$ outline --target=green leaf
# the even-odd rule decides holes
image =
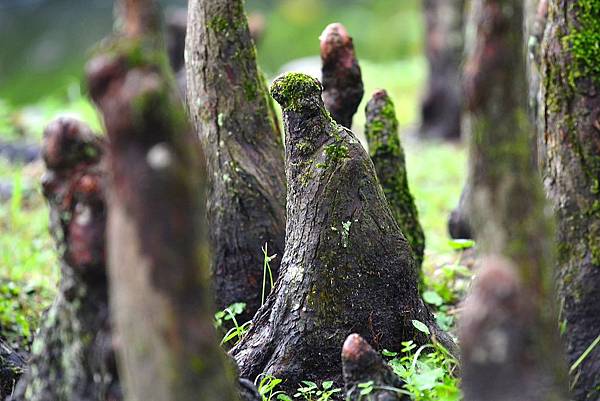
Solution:
[[[428,303],[436,306],[440,306],[444,303],[442,298],[437,292],[433,291],[425,291],[423,294],[423,299]]]
[[[292,398],[285,394],[278,394],[277,396],[277,400],[282,401],[292,401]]]
[[[390,351],[386,349],[385,348],[382,352],[382,355],[388,357],[394,357],[398,355],[398,353],[396,352]]]
[[[448,242],[451,248],[455,249],[456,250],[462,250],[471,248],[475,245],[475,241],[474,241],[470,239],[453,239]]]
[[[414,320],[413,318],[412,322],[413,326],[419,331],[428,335],[430,335],[431,334],[429,328],[423,323],[417,320]]]
[[[322,383],[322,387],[325,391],[326,390],[330,389],[333,385],[333,381],[325,381]]]

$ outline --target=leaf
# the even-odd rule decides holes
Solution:
[[[419,331],[428,335],[430,335],[431,334],[429,328],[423,323],[417,320],[414,320],[413,318],[412,322],[413,326]]]
[[[326,390],[330,389],[333,385],[333,381],[325,381],[322,383],[322,387],[325,391]]]
[[[448,243],[452,249],[457,250],[462,250],[471,248],[475,245],[475,241],[474,241],[470,239],[453,239],[448,241]]]
[[[277,396],[277,400],[282,401],[292,401],[292,398],[285,394],[278,394]]]
[[[394,357],[398,355],[398,353],[396,352],[390,351],[386,349],[383,349],[382,354],[383,356],[390,357]]]
[[[423,299],[428,303],[436,306],[440,306],[444,303],[442,298],[437,292],[433,291],[425,291],[423,294]]]

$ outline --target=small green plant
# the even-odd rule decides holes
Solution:
[[[278,255],[276,254],[269,256],[268,253],[268,243],[265,243],[264,247],[262,248],[264,260],[263,265],[263,277],[261,299],[261,306],[263,305],[266,297],[266,286],[267,274],[268,274],[270,285],[270,292],[274,285],[273,277],[272,272],[270,265],[270,261],[271,261]]]
[[[294,398],[298,398],[302,399],[306,401],[326,401],[331,400],[334,394],[341,392],[341,388],[333,388],[333,381],[324,381],[320,387],[315,383],[311,381],[301,381],[302,385],[298,388],[296,393],[294,394]]]
[[[238,303],[234,303],[223,310],[216,313],[215,314],[214,324],[216,329],[223,328],[225,322],[230,322],[234,325],[225,334],[221,341],[221,345],[223,345],[233,341],[233,345],[239,343],[249,329],[252,323],[251,320],[240,325],[235,317],[239,315],[247,308],[245,303],[240,302]]]
[[[274,400],[285,401],[291,401],[291,398],[281,390],[276,390],[276,387],[283,381],[271,375],[263,374],[258,375],[255,381],[255,384],[260,395],[262,401],[270,401]]]

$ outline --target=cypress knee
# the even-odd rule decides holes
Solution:
[[[14,350],[0,337],[0,396],[3,400],[13,393],[16,384],[23,372],[26,365],[26,361],[22,355]]]
[[[342,361],[346,395],[346,401],[409,401],[410,397],[393,390],[395,389],[401,389],[404,384],[400,378],[395,374],[391,368],[371,346],[361,337],[357,334],[351,334],[344,343],[342,350]],[[372,382],[374,390],[366,396],[361,394],[361,389],[359,385],[368,382]]]
[[[208,200],[208,217],[212,250],[212,265],[217,307],[222,309],[235,302],[245,302],[248,306],[241,320],[249,320],[260,306],[263,280],[263,254],[260,249],[267,243],[270,254],[278,254],[270,265],[276,279],[285,239],[285,178],[282,141],[274,117],[270,112],[267,90],[262,77],[257,69],[255,48],[251,39],[242,0],[193,0],[189,2],[188,27],[186,42],[187,60],[188,108],[196,130],[202,141],[207,157],[209,187]]]
[[[351,129],[353,116],[356,112],[364,94],[361,70],[355,52],[352,39],[343,25],[339,23],[332,23],[326,27],[320,37],[320,43],[322,66],[323,99],[326,108],[337,123]]]
[[[246,337],[231,351],[239,365],[241,376],[252,379],[263,372],[285,379],[284,389],[293,389],[300,380],[320,381],[330,379],[341,385],[341,371],[339,351],[346,337],[354,331],[378,348],[399,349],[401,341],[412,339],[421,345],[429,339],[413,328],[412,319],[423,321],[438,339],[452,349],[453,344],[447,335],[440,330],[418,293],[418,279],[409,245],[399,228],[389,208],[368,155],[352,133],[332,120],[322,103],[320,83],[304,74],[292,73],[276,79],[271,88],[272,96],[282,106],[286,133],[286,168],[288,183],[286,248],[283,258],[280,277],[266,303],[258,312]]]
[[[32,347],[32,354],[27,371],[19,383],[12,399],[32,401],[107,400],[122,400],[116,365],[108,302],[105,236],[106,213],[105,198],[105,170],[101,159],[104,149],[104,142],[92,133],[88,127],[81,122],[70,118],[60,118],[49,124],[45,131],[42,152],[47,171],[43,178],[43,191],[50,207],[50,227],[61,256],[61,275],[58,295],[42,319],[42,325]]]
[[[199,396],[208,401],[239,400],[239,395],[234,380],[234,373],[218,343],[213,323],[214,308],[209,284],[207,231],[204,188],[206,179],[206,172],[196,138],[189,129],[183,107],[179,102],[174,81],[168,72],[166,54],[157,31],[144,23],[144,14],[134,8],[124,17],[128,24],[118,38],[88,64],[87,76],[90,95],[101,111],[109,140],[109,170],[111,174],[107,233],[111,304],[116,329],[122,346],[118,355],[126,398],[130,400],[197,400]],[[151,5],[147,0],[138,5],[144,11]]]
[[[424,7],[426,30],[426,54],[429,65],[429,76],[425,95],[421,107],[422,120],[420,129],[421,135],[428,138],[443,139],[460,139],[461,133],[462,97],[460,84],[461,80],[461,66],[463,59],[464,33],[464,15],[465,0],[424,0]]]
[[[407,239],[414,253],[417,268],[419,272],[423,261],[425,242],[423,230],[419,222],[417,209],[412,195],[409,190],[404,153],[398,134],[398,122],[395,115],[394,104],[384,89],[374,93],[366,108],[366,117],[365,134],[369,147],[369,153],[375,167],[378,179],[382,187],[391,210],[402,232]]]
[[[600,287],[600,52],[598,46],[600,38],[600,4],[596,1],[583,0],[573,1],[549,0],[547,28],[542,47],[542,98],[544,107],[541,119],[543,123],[540,138],[544,180],[546,191],[553,205],[558,224],[557,235],[558,260],[557,267],[559,303],[561,307],[560,316],[569,364],[573,367],[571,381],[574,399],[578,401],[596,400],[600,395],[600,299],[597,292]],[[573,366],[587,350],[591,350],[579,365]]]
[[[481,265],[479,284],[475,286],[461,322],[462,384],[466,401],[479,400],[549,401],[567,399],[566,372],[558,338],[558,323],[554,308],[552,235],[553,227],[547,212],[540,178],[534,158],[534,129],[527,115],[527,88],[523,30],[523,5],[521,0],[485,0],[473,3],[472,9],[476,32],[474,45],[465,69],[466,98],[472,125],[470,156],[471,185],[468,201],[474,236],[484,260]]]

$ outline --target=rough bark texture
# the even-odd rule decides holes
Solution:
[[[403,395],[392,389],[401,389],[404,384],[402,381],[385,362],[377,352],[358,334],[351,334],[344,343],[342,350],[342,358],[343,374],[345,385],[346,397],[346,401],[409,401],[410,397]],[[358,386],[363,383],[371,382],[373,382],[374,391],[365,396],[360,394],[361,390]]]
[[[471,114],[472,132],[470,147],[471,190],[468,202],[479,251],[486,257],[500,255],[508,261],[500,263],[502,274],[493,269],[498,263],[484,264],[480,273],[483,279],[473,296],[487,299],[467,301],[470,308],[464,312],[463,321],[466,326],[461,330],[462,366],[462,384],[466,401],[477,400],[545,400],[567,400],[564,367],[557,335],[558,324],[554,311],[554,299],[552,291],[553,255],[550,237],[552,230],[533,153],[534,131],[527,116],[527,90],[523,25],[523,3],[519,0],[484,0],[473,3],[473,16],[476,26],[476,41],[465,68],[466,100]],[[490,316],[497,305],[499,315]],[[504,316],[514,310],[514,319]],[[504,292],[494,283],[507,286]]]
[[[326,108],[337,123],[348,128],[352,128],[352,120],[364,95],[364,91],[360,67],[356,57],[352,39],[343,25],[339,23],[332,23],[325,28],[320,37],[320,46],[322,65],[323,100]]]
[[[284,390],[295,389],[300,380],[320,381],[331,378],[340,386],[342,373],[339,351],[346,337],[355,331],[378,348],[399,349],[401,341],[412,339],[421,344],[429,340],[414,328],[410,320],[417,319],[428,325],[434,335],[452,349],[453,344],[447,335],[439,330],[418,292],[418,279],[409,245],[392,215],[368,155],[352,133],[333,121],[323,105],[320,83],[304,74],[292,73],[277,79],[271,88],[272,96],[282,105],[286,132],[286,169],[288,181],[286,249],[283,257],[280,277],[266,303],[255,316],[253,327],[232,353],[239,365],[241,376],[252,379],[263,372],[285,379]]]
[[[461,91],[461,65],[463,58],[464,27],[463,19],[465,0],[424,0],[424,7],[426,22],[426,55],[429,62],[429,77],[425,97],[421,106],[422,122],[420,129],[421,133],[424,137],[441,139],[458,139],[461,135],[462,98]]]
[[[419,274],[424,255],[425,241],[423,230],[419,222],[417,209],[412,195],[409,190],[404,153],[398,134],[398,122],[395,115],[394,105],[385,90],[381,90],[374,93],[365,110],[366,116],[365,135],[368,141],[369,153],[374,165],[378,179],[383,189],[393,215],[402,232],[407,239],[414,253],[416,264]]]
[[[0,399],[4,400],[7,397],[12,394],[18,379],[21,377],[26,364],[25,359],[18,353],[11,348],[4,340],[0,338]]]
[[[548,4],[548,0],[525,0],[525,30],[527,45],[527,78],[529,85],[529,101],[528,108],[531,121],[539,135],[539,130],[543,121],[541,120],[542,114],[540,113],[541,93],[541,77],[540,73],[541,59],[541,46],[547,18]]]
[[[105,260],[105,178],[104,167],[100,161],[104,148],[103,142],[91,132],[89,128],[77,120],[62,118],[50,123],[45,132],[42,154],[47,168],[43,181],[43,190],[50,207],[51,230],[62,258],[59,292],[53,304],[43,318],[41,327],[32,347],[32,354],[27,372],[19,383],[12,399],[34,401],[101,401],[122,399],[116,367],[112,333],[109,317],[107,274]]]
[[[166,54],[156,34],[142,29],[140,33],[118,38],[88,64],[87,75],[90,94],[102,113],[109,140],[109,167],[111,174],[107,236],[110,279],[111,307],[120,342],[119,361],[127,399],[132,401],[161,400],[239,400],[232,371],[218,343],[213,325],[214,308],[209,283],[208,247],[206,239],[205,204],[204,188],[206,173],[197,141],[190,132],[184,111],[176,94],[175,84],[168,72]]]
[[[569,363],[573,364],[600,334],[600,299],[597,292],[600,287],[600,51],[598,45],[600,41],[600,3],[590,0],[568,1],[550,0],[549,5],[548,23],[543,46],[543,100],[545,108],[543,115],[543,134],[540,148],[544,150],[543,167],[546,190],[553,204],[558,221],[558,292],[561,306],[560,317],[566,343]],[[597,400],[600,396],[600,346],[597,346],[572,373],[571,383],[575,400],[580,401]]]
[[[212,263],[217,303],[217,307],[221,309],[235,302],[247,302],[247,309],[241,320],[250,320],[261,304],[263,273],[263,255],[260,249],[268,242],[269,253],[278,255],[270,264],[276,278],[283,250],[285,229],[285,181],[281,138],[270,110],[268,95],[263,78],[257,70],[255,49],[250,36],[242,0],[192,0],[189,5],[187,41],[187,55],[188,106],[196,131],[202,140],[206,153],[209,175],[208,211],[213,258]]]

